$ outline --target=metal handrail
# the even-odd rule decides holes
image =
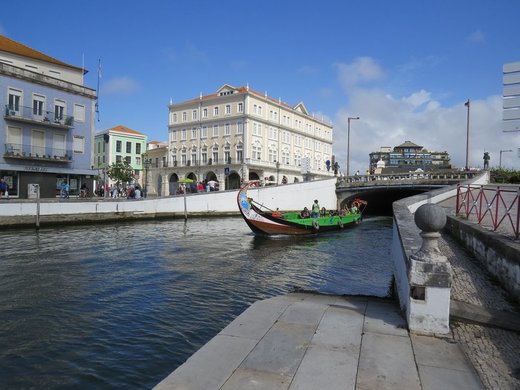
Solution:
[[[32,107],[22,106],[17,106],[5,105],[5,118],[12,119],[22,119],[44,124],[72,127],[74,123],[74,117],[67,115],[57,115],[57,113],[53,111],[47,111],[36,109]]]
[[[515,239],[519,239],[520,235],[520,187],[516,188],[495,186],[471,185],[472,184],[462,185],[457,185],[456,210],[456,215],[470,219],[473,215],[479,225],[487,226],[491,221],[491,226],[494,232],[500,227],[504,230],[511,228]]]

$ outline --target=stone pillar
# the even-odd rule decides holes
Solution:
[[[424,204],[417,209],[414,219],[417,226],[422,230],[421,236],[423,240],[421,249],[410,257],[410,265],[408,278],[410,285],[410,303],[408,313],[409,330],[424,333],[440,333],[444,334],[449,332],[450,295],[452,276],[451,267],[446,257],[442,255],[438,247],[439,231],[446,225],[446,216],[443,208],[435,204]]]

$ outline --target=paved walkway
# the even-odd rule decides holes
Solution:
[[[511,330],[501,329],[493,326],[493,319],[486,325],[465,322],[452,319],[451,326],[453,337],[459,344],[477,371],[486,389],[516,390],[520,389],[520,333]],[[439,244],[441,250],[451,263],[453,272],[453,280],[451,294],[452,300],[468,303],[492,312],[497,310],[512,313],[516,320],[520,320],[520,313],[517,306],[509,298],[508,293],[495,282],[479,262],[458,244],[449,235],[443,234]]]
[[[238,389],[313,389],[483,389],[482,385],[474,369],[467,360],[457,344],[449,338],[409,335],[398,307],[393,301],[367,298],[343,297],[296,293],[257,302],[237,318],[156,387],[156,389],[221,389],[225,390]]]

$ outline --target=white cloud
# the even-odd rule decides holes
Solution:
[[[335,64],[338,74],[338,76],[341,86],[346,90],[354,86],[364,83],[376,81],[383,79],[385,75],[383,71],[373,58],[369,57],[358,57],[351,64],[339,63]]]
[[[477,30],[473,32],[468,36],[467,36],[466,40],[471,43],[478,44],[484,43],[486,39],[485,40],[485,35],[482,31],[478,30]]]
[[[462,101],[453,106],[444,106],[439,102],[432,99],[430,91],[421,90],[396,99],[383,90],[354,88],[348,93],[349,103],[336,114],[334,129],[334,153],[345,173],[347,142],[347,117],[360,116],[359,120],[351,121],[350,148],[350,173],[357,171],[365,172],[368,167],[370,152],[377,151],[382,146],[393,147],[409,140],[430,150],[447,151],[452,159],[452,164],[456,167],[465,167],[466,153],[467,109]],[[498,167],[500,150],[513,149],[516,153],[502,153],[502,167],[520,169],[520,161],[516,152],[520,145],[520,133],[503,133],[500,129],[502,114],[502,97],[492,95],[488,99],[471,101],[470,112],[469,166],[483,167],[483,151],[489,151],[491,156],[490,166]]]
[[[118,77],[120,78],[115,78],[108,81],[102,84],[100,90],[101,94],[114,95],[128,95],[134,93],[140,89],[140,85],[135,81],[127,77]]]

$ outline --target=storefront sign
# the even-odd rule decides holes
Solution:
[[[48,168],[44,167],[34,167],[30,166],[32,167],[25,167],[26,172],[27,171],[40,172],[47,172],[48,170]]]

